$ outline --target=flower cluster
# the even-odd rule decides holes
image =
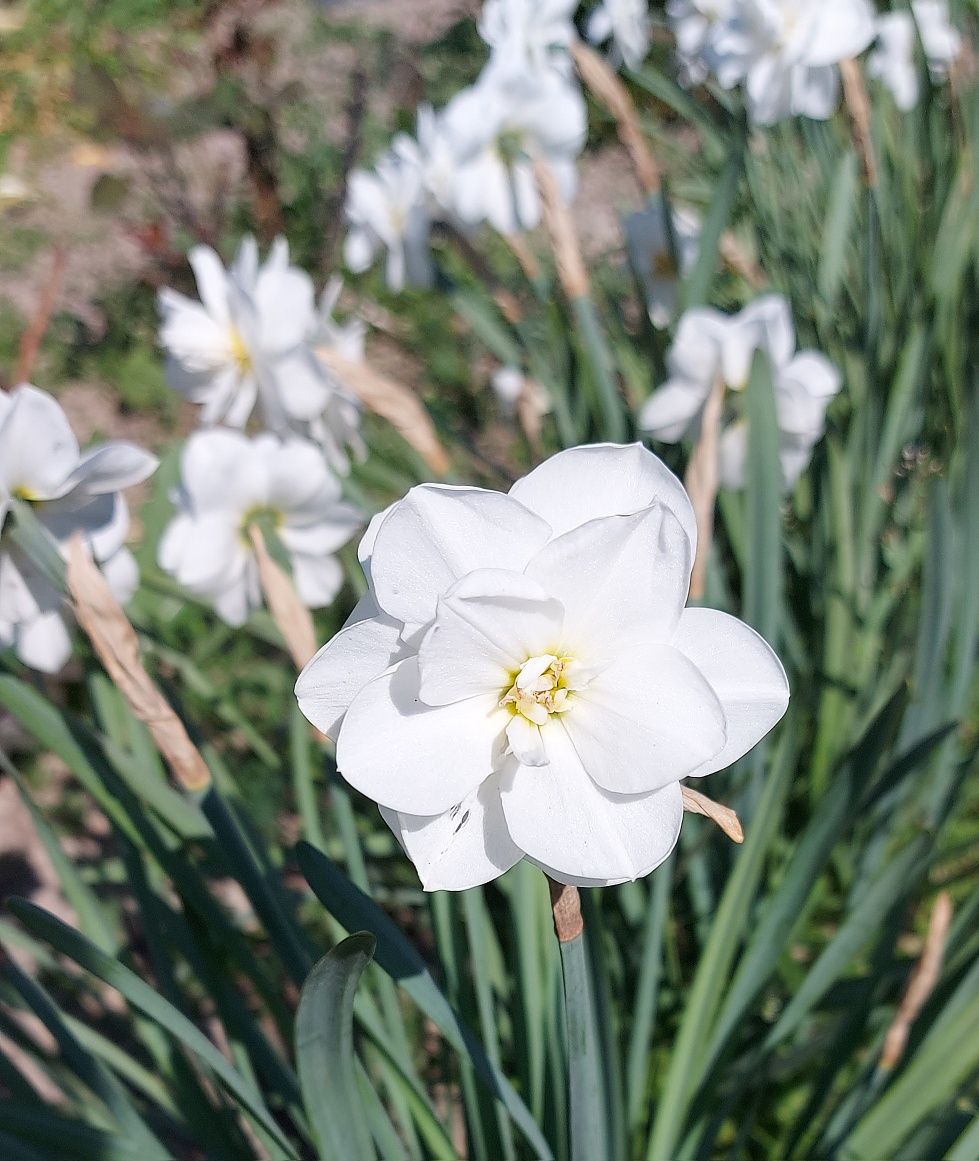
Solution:
[[[326,286],[317,309],[312,279],[291,264],[285,239],[276,239],[265,262],[260,265],[255,240],[246,236],[229,270],[210,247],[196,246],[189,255],[202,301],[196,302],[168,288],[160,292],[161,342],[167,352],[170,383],[201,407],[203,429],[189,438],[181,457],[181,483],[172,496],[177,511],[159,546],[159,563],[192,593],[209,602],[227,623],[239,626],[262,601],[252,526],[277,542],[289,559],[299,598],[313,609],[331,603],[342,585],[342,573],[333,553],[350,538],[360,521],[356,511],[341,501],[341,486],[334,473],[348,470],[347,450],[363,453],[357,404],[336,379],[316,351],[333,351],[350,362],[363,360],[364,327],[357,319],[341,324],[333,317],[342,284],[335,278]],[[241,432],[256,412],[268,430],[253,440]]]
[[[756,125],[770,125],[794,114],[822,120],[831,117],[839,103],[838,63],[857,55],[870,45],[876,34],[874,9],[868,0],[667,0],[667,12],[675,34],[682,77],[689,83],[698,83],[711,74],[725,90],[742,84],[749,116]]]
[[[577,186],[576,162],[586,139],[586,110],[569,51],[577,37],[573,16],[578,0],[486,0],[478,28],[491,53],[475,83],[456,94],[443,109],[419,108],[416,135],[400,134],[372,170],[352,173],[345,210],[349,228],[345,246],[345,263],[359,273],[384,255],[386,283],[397,292],[406,285],[429,286],[433,276],[428,237],[435,222],[466,232],[485,222],[506,236],[535,227],[541,215],[532,159],[538,158],[553,171],[563,197],[570,202]],[[586,34],[597,42],[611,41],[615,58],[634,67],[647,54],[649,38],[647,0],[607,0],[592,12]]]
[[[80,534],[88,551],[99,565],[117,598],[124,602],[134,593],[138,578],[135,560],[125,545],[129,525],[128,510],[120,491],[146,479],[156,468],[156,458],[136,446],[117,441],[100,444],[82,454],[62,408],[49,394],[24,384],[8,394],[0,394],[0,645],[13,648],[24,663],[47,674],[59,671],[70,657],[69,613],[58,590],[38,566],[10,537],[8,521],[13,500],[28,502],[41,526],[62,555],[72,537]]]
[[[714,387],[720,385],[725,389],[725,420],[720,442],[720,481],[727,488],[741,488],[744,483],[748,433],[739,406],[756,351],[765,354],[771,367],[780,437],[780,456],[785,486],[790,487],[804,470],[823,431],[826,407],[842,386],[839,371],[822,355],[813,351],[796,352],[796,339],[789,305],[781,295],[765,295],[733,317],[709,308],[693,308],[683,315],[667,358],[670,379],[652,394],[640,413],[639,423],[654,439],[671,443],[696,434],[705,407]]]
[[[675,845],[682,819],[681,779],[723,769],[750,749],[782,717],[789,697],[784,671],[768,645],[736,618],[708,609],[684,609],[697,535],[692,507],[680,483],[653,454],[638,445],[572,448],[549,459],[505,494],[475,488],[421,485],[372,521],[359,550],[369,589],[343,630],[312,659],[296,684],[300,707],[314,724],[336,740],[338,768],[351,784],[375,800],[428,889],[464,889],[493,879],[525,856],[562,882],[591,885],[632,880],[659,866]]]

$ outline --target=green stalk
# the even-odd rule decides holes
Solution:
[[[624,415],[625,405],[618,392],[612,360],[594,303],[588,295],[579,295],[571,300],[573,315],[580,332],[582,348],[598,393],[598,400],[602,415],[602,436],[613,442],[624,442],[628,435],[627,427]]]
[[[611,1161],[613,1140],[608,1114],[606,1086],[602,1060],[601,1037],[597,1025],[595,1000],[577,888],[556,884],[549,880],[555,928],[558,938],[563,972],[567,1038],[571,1152],[571,1161]]]

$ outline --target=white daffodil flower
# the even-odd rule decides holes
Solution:
[[[313,283],[304,272],[290,265],[286,240],[277,238],[265,263],[259,266],[257,245],[253,237],[244,238],[229,271],[211,247],[195,246],[188,255],[202,301],[198,303],[168,288],[158,294],[162,322],[159,338],[168,355],[168,376],[171,386],[202,407],[201,419],[204,424],[226,423],[236,427],[244,426],[257,404],[270,428],[284,429],[294,411],[304,415],[318,407],[323,387],[305,342],[316,320]]]
[[[933,81],[940,82],[947,78],[950,67],[962,51],[962,37],[958,30],[951,24],[946,0],[912,0],[911,8],[924,51],[930,75]]]
[[[0,395],[0,526],[6,520],[13,497],[29,502],[38,520],[63,555],[72,536],[78,532],[120,601],[127,601],[139,583],[135,560],[124,545],[128,530],[128,509],[119,491],[144,480],[156,469],[156,458],[134,445],[118,441],[98,445],[83,454],[60,405],[49,395],[27,384]],[[38,567],[0,532],[0,645],[12,647],[23,663],[48,674],[59,671],[71,655],[70,616],[61,596]]]
[[[401,133],[392,142],[392,150],[406,166],[415,170],[420,176],[422,187],[429,201],[429,213],[432,218],[443,218],[451,221],[455,218],[456,183],[459,161],[455,139],[449,125],[448,110],[439,112],[426,103],[417,108],[416,137]]]
[[[478,26],[480,35],[493,51],[494,66],[515,73],[556,69],[566,77],[570,75],[572,68],[568,50],[577,35],[572,18],[580,0],[485,0]]]
[[[320,449],[312,443],[292,437],[283,440],[267,433],[252,439],[237,431],[213,429],[192,434],[181,455],[181,484],[173,498],[177,512],[165,530],[158,549],[158,563],[192,594],[212,604],[219,616],[230,625],[239,626],[262,602],[257,563],[249,529],[254,523],[268,540],[274,538],[288,557],[298,596],[311,609],[330,605],[343,585],[343,570],[333,554],[348,541],[361,522],[358,511],[342,501],[340,484],[328,469]]]
[[[681,81],[687,85],[701,84],[707,77],[710,70],[710,49],[713,32],[729,15],[737,0],[666,0],[666,14],[674,34]]]
[[[949,68],[961,50],[961,36],[950,22],[947,4],[942,0],[914,0],[910,12],[901,10],[882,14],[876,20],[877,43],[867,62],[868,75],[879,78],[890,91],[898,108],[906,112],[917,105],[920,95],[919,77],[915,59],[916,43],[919,35],[932,82],[940,83],[946,79]]]
[[[499,232],[507,235],[535,227],[540,219],[540,204],[531,159],[539,156],[550,168],[566,201],[573,199],[577,183],[576,160],[584,146],[586,131],[586,109],[579,87],[553,73],[529,73],[521,79],[506,80],[502,74],[486,69],[477,85],[458,94],[446,110],[447,125],[454,138],[459,159],[455,205],[460,220],[468,226],[487,221]]]
[[[908,11],[894,11],[879,15],[876,27],[877,41],[867,60],[867,74],[882,81],[891,93],[896,104],[901,111],[908,111],[917,105],[920,95],[918,73],[914,58],[915,48],[915,31],[913,19]]]
[[[273,243],[266,261],[260,265],[256,240],[245,236],[230,268],[226,271],[216,253],[207,246],[194,246],[189,255],[202,301],[196,302],[168,288],[161,291],[158,299],[162,318],[160,340],[168,355],[168,379],[172,387],[202,407],[201,423],[243,427],[256,407],[270,430],[317,438],[338,468],[345,466],[344,446],[358,443],[356,413],[337,394],[336,385],[313,351],[312,344],[323,324],[317,314],[312,280],[304,271],[289,264],[288,244],[281,237]]]
[[[672,322],[677,310],[680,276],[688,273],[696,260],[699,242],[700,218],[686,209],[673,206],[668,223],[663,198],[655,198],[641,211],[629,215],[624,221],[624,230],[630,262],[643,290],[650,320],[655,327],[662,329]]]
[[[525,856],[562,882],[589,885],[620,883],[647,874],[669,856],[683,818],[680,779],[707,775],[734,762],[764,736],[784,713],[789,695],[782,666],[766,643],[739,620],[711,609],[684,609],[696,539],[695,515],[680,482],[644,447],[605,445],[566,450],[548,460],[504,494],[477,488],[422,484],[373,520],[359,548],[370,588],[344,629],[309,662],[296,686],[305,716],[337,741],[337,765],[347,781],[375,800],[429,890],[459,890],[492,880]]]
[[[755,351],[764,351],[771,364],[780,437],[780,459],[785,487],[791,487],[809,464],[814,447],[824,432],[826,408],[842,386],[839,372],[822,354],[809,351],[795,353],[796,340],[788,303],[779,295],[766,295],[733,317],[708,308],[694,308],[684,313],[667,358],[670,379],[650,396],[639,415],[639,425],[654,439],[671,444],[696,435],[705,405],[715,384],[720,381],[728,391],[725,400],[725,421],[720,444],[720,482],[725,488],[744,487],[747,440],[740,399],[749,376]]]
[[[355,170],[349,177],[345,212],[349,227],[344,249],[345,261],[350,270],[359,273],[368,269],[381,254],[385,255],[385,276],[388,287],[398,293],[407,285],[426,287],[431,285],[433,273],[429,247],[430,219],[421,167],[412,159],[392,150],[380,158],[373,171]]]
[[[795,114],[823,120],[833,115],[839,102],[838,62],[863,52],[875,36],[874,10],[867,0],[731,0],[728,4],[710,5],[694,0],[689,4],[671,4],[675,29],[684,38],[678,45],[682,60],[695,48],[703,55],[705,68],[728,90],[743,82],[749,116],[755,125],[769,125]]]
[[[593,44],[601,44],[612,41],[613,56],[631,69],[637,68],[648,54],[650,41],[650,20],[647,0],[603,0],[592,12],[586,26],[586,36]]]

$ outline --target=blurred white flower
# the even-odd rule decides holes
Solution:
[[[702,55],[704,70],[714,73],[722,87],[729,89],[743,82],[749,116],[756,125],[769,125],[795,114],[823,120],[833,115],[839,100],[838,62],[861,53],[875,37],[874,10],[867,0],[735,0],[719,5],[693,0],[688,4],[674,3],[670,8],[682,61],[689,61],[694,51]],[[699,79],[695,65],[692,79]]]
[[[814,447],[823,434],[826,408],[842,386],[839,371],[821,354],[809,351],[795,353],[796,341],[788,302],[779,295],[766,295],[733,317],[705,307],[685,311],[667,358],[670,379],[650,396],[639,415],[639,425],[655,439],[671,443],[697,435],[704,406],[718,380],[729,390],[725,398],[725,421],[720,444],[720,482],[726,488],[744,487],[747,435],[740,402],[756,350],[765,352],[771,364],[780,442],[780,457],[785,487],[791,487],[808,465]]]
[[[655,327],[662,329],[672,322],[677,309],[680,276],[688,273],[696,260],[701,223],[698,216],[685,209],[673,207],[668,222],[663,199],[658,197],[651,200],[644,210],[628,215],[623,224],[630,261],[643,290],[650,319]]]
[[[250,535],[251,524],[258,525],[274,555],[274,540],[288,557],[299,599],[311,609],[332,603],[343,584],[343,570],[333,554],[348,541],[361,522],[358,511],[342,501],[339,481],[331,474],[318,447],[294,436],[283,440],[267,433],[252,439],[237,431],[213,429],[192,434],[182,451],[180,487],[172,498],[178,511],[165,530],[158,549],[159,564],[190,592],[212,604],[220,617],[229,624],[239,626],[262,602],[257,563]]]
[[[911,7],[921,40],[932,81],[941,81],[947,78],[950,67],[962,51],[962,37],[958,30],[951,24],[946,0],[912,0]]]
[[[682,819],[680,778],[705,775],[733,763],[771,729],[785,711],[789,692],[781,665],[765,642],[735,618],[707,609],[684,609],[696,539],[695,515],[679,482],[654,455],[639,446],[600,445],[561,452],[516,483],[508,495],[474,488],[422,484],[373,520],[359,548],[370,589],[345,627],[307,666],[296,685],[300,707],[312,722],[337,740],[338,767],[349,782],[379,803],[383,816],[416,866],[425,889],[464,889],[496,878],[525,855],[561,882],[598,885],[635,879],[661,864],[675,845]]]
[[[29,502],[37,519],[63,554],[72,535],[78,532],[120,601],[127,601],[139,583],[135,561],[124,543],[129,529],[128,509],[119,491],[145,479],[156,469],[156,458],[134,445],[118,441],[98,445],[82,454],[61,406],[49,394],[24,384],[8,394],[0,393],[0,524],[6,520],[13,497]],[[49,674],[58,671],[70,657],[69,614],[60,594],[32,560],[0,533],[0,645],[13,648],[24,663]]]
[[[596,45],[612,40],[613,55],[631,69],[637,68],[645,58],[649,50],[650,36],[650,21],[647,0],[603,0],[590,14],[586,29],[587,38]]]
[[[455,96],[446,112],[459,156],[455,205],[460,221],[471,226],[487,220],[498,232],[509,234],[535,227],[539,220],[541,209],[531,161],[536,155],[550,167],[566,200],[572,200],[577,186],[576,160],[584,146],[586,131],[586,108],[578,86],[554,73],[530,73],[521,79],[504,80],[500,74],[487,70],[476,85]]]
[[[567,50],[576,37],[573,16],[580,0],[485,0],[478,27],[481,38],[493,49],[493,65],[519,74],[527,70],[539,71],[554,67],[568,77],[572,66]]]
[[[363,361],[365,348],[366,324],[360,318],[353,318],[341,323],[336,320],[334,314],[343,289],[343,280],[334,275],[323,290],[318,307],[316,327],[313,337],[314,343],[335,350],[345,358],[355,362]]]
[[[682,82],[688,85],[699,84],[705,80],[709,72],[709,56],[712,32],[729,14],[737,0],[667,0],[666,13],[674,33],[678,63]]]
[[[276,238],[264,263],[260,265],[256,240],[245,236],[230,268],[226,270],[214,250],[196,245],[189,254],[202,302],[196,302],[168,288],[159,293],[161,320],[160,341],[168,355],[167,375],[172,387],[202,407],[201,422],[207,426],[220,423],[242,428],[257,406],[266,425],[275,432],[307,435],[314,426],[332,448],[349,442],[349,424],[333,427],[332,418],[338,409],[333,385],[310,345],[318,325],[313,284],[306,272],[290,265],[287,241]]]
[[[876,26],[877,42],[867,61],[867,72],[869,76],[880,79],[890,91],[899,109],[906,111],[914,107],[919,101],[919,81],[914,57],[915,43],[915,32],[913,20],[909,12],[894,11],[879,15]]]
[[[517,405],[524,391],[525,377],[520,368],[513,366],[503,366],[496,369],[491,376],[491,386],[500,404],[501,409],[505,415],[511,416],[515,414]]]
[[[947,77],[949,67],[961,50],[961,36],[951,24],[946,0],[914,0],[910,12],[901,10],[880,14],[876,23],[877,43],[867,62],[868,74],[881,80],[891,92],[899,109],[906,111],[916,106],[920,96],[918,71],[915,60],[916,43],[919,35],[932,82],[940,83]]]
[[[30,199],[32,191],[30,187],[17,175],[7,172],[0,172],[0,210],[20,204]]]
[[[429,211],[432,217],[444,217],[451,221],[455,217],[456,180],[458,169],[458,153],[450,126],[452,103],[446,111],[438,112],[425,103],[417,110],[416,137],[403,133],[398,135],[392,144],[392,150],[404,164],[415,169],[420,176],[423,189],[430,202]]]
[[[353,271],[359,273],[367,270],[380,255],[385,255],[385,276],[388,287],[398,293],[407,285],[429,287],[433,275],[429,246],[430,220],[422,171],[417,161],[392,150],[381,157],[373,171],[355,170],[349,178],[345,211],[349,227],[344,250],[346,264]]]

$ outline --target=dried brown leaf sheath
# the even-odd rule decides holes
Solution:
[[[886,1035],[879,1064],[880,1069],[893,1069],[903,1055],[912,1025],[935,987],[940,977],[946,941],[952,918],[952,903],[948,892],[942,890],[935,900],[921,956],[913,971],[900,1006]]]
[[[712,820],[733,842],[741,844],[745,838],[739,818],[734,810],[710,799],[686,786],[682,786],[683,807],[685,811],[702,815]]]
[[[700,433],[687,467],[684,483],[694,509],[698,534],[697,550],[690,581],[690,598],[697,600],[703,599],[706,587],[706,572],[713,539],[714,515],[719,482],[719,454],[720,430],[723,411],[724,381],[718,377],[707,400],[702,417]]]
[[[269,554],[260,529],[253,524],[249,530],[257,561],[261,586],[271,615],[285,640],[290,655],[297,670],[301,670],[314,654],[317,648],[314,627],[310,612],[300,600],[291,579]]]
[[[565,295],[572,301],[586,296],[589,291],[589,281],[582,256],[580,244],[570,212],[564,203],[554,175],[545,162],[537,157],[534,161],[534,174],[540,196],[544,226],[553,251],[558,277]]]
[[[583,920],[580,907],[580,896],[576,887],[556,882],[548,877],[548,883],[550,894],[555,931],[559,942],[566,943],[578,937],[583,932]]]
[[[581,79],[599,102],[605,106],[615,119],[619,138],[629,155],[639,183],[644,194],[651,195],[659,192],[661,181],[659,169],[641,131],[636,108],[626,87],[602,56],[578,40],[572,46],[571,51]]]
[[[366,407],[388,421],[419,454],[434,472],[444,476],[450,466],[447,454],[438,438],[432,421],[421,402],[407,387],[377,372],[364,363],[348,359],[331,349],[319,347],[316,352],[318,357],[337,378],[356,395]]]
[[[76,618],[90,640],[105,669],[136,715],[149,729],[158,748],[181,787],[187,791],[200,792],[210,785],[210,774],[203,758],[189,737],[182,723],[156,687],[142,665],[136,634],[98,567],[87,552],[80,536],[75,534],[68,545],[67,583]]]

